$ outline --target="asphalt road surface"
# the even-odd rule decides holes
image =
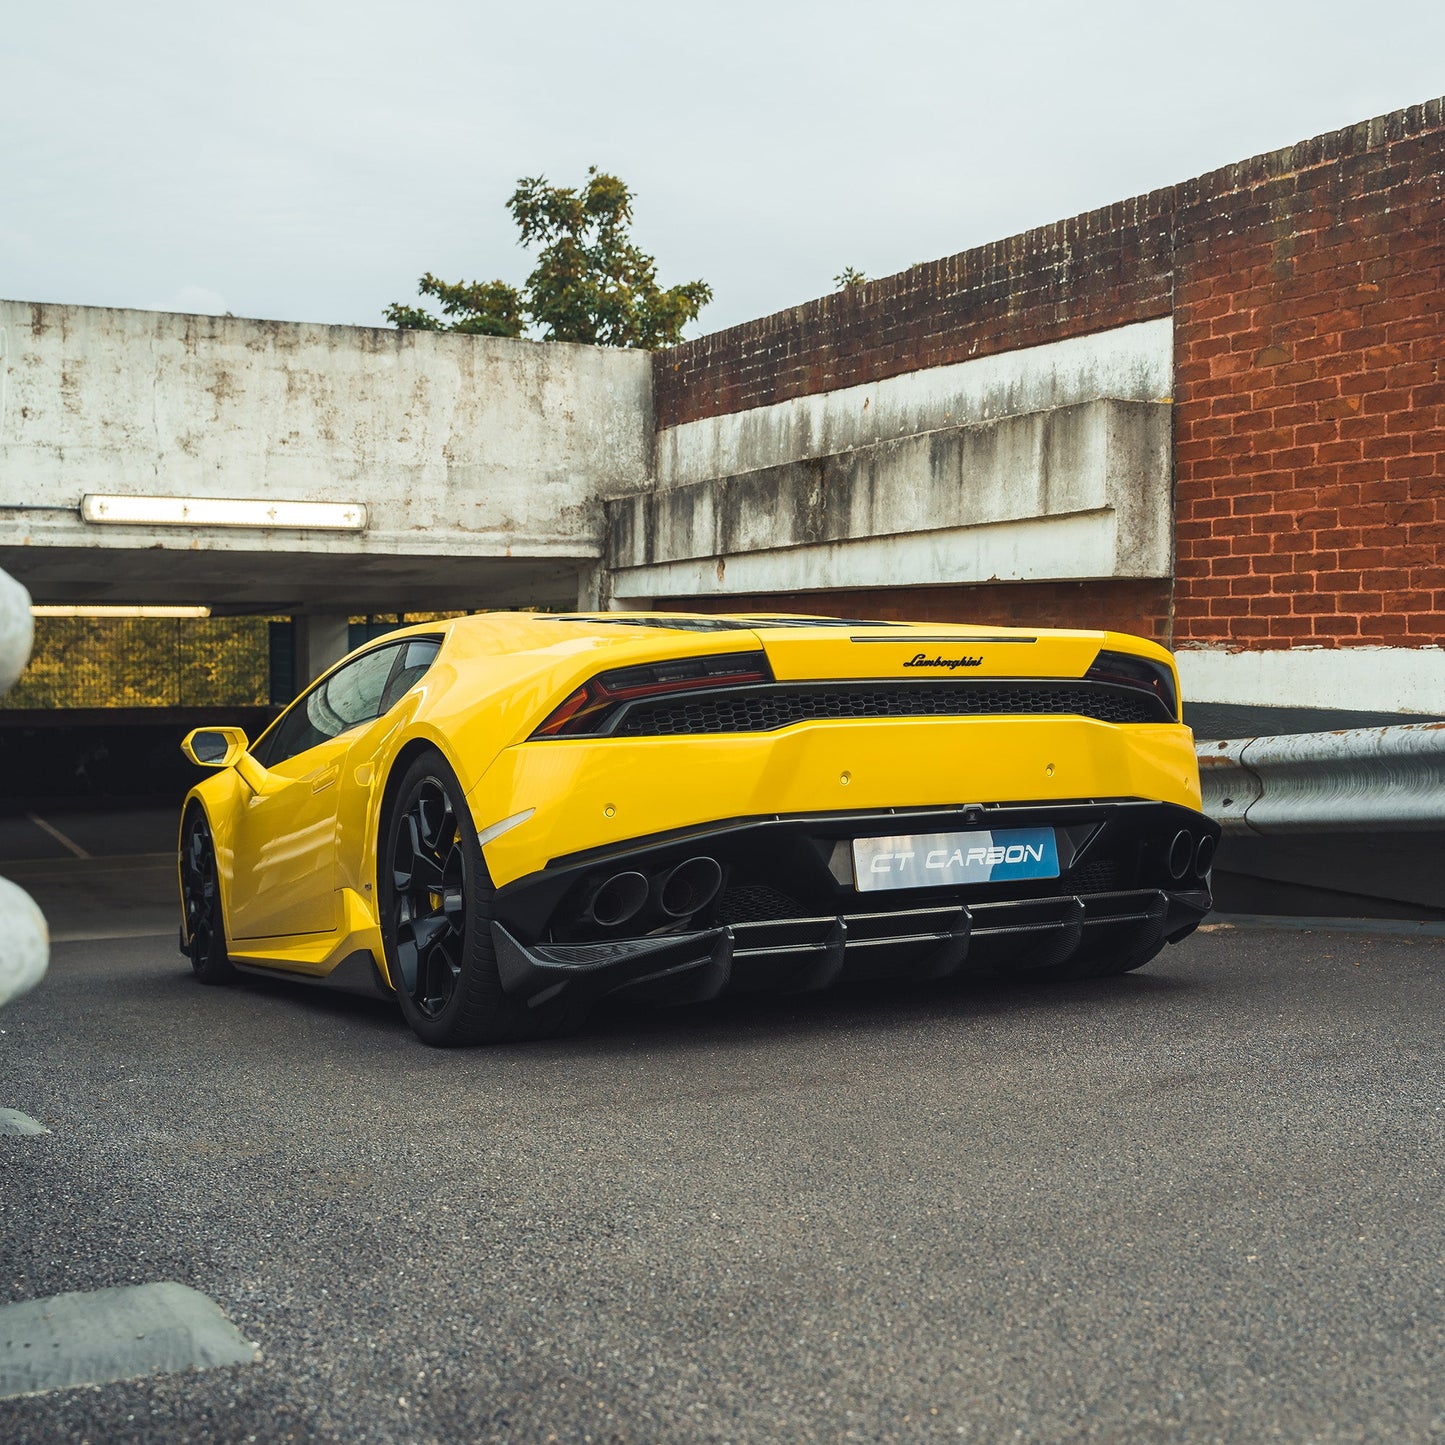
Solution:
[[[0,1304],[107,1286],[178,1280],[208,1294],[262,1351],[261,1363],[0,1401],[0,1441],[196,1441],[1420,1440],[1445,1435],[1445,1273],[1441,1186],[1445,1144],[1445,941],[1221,927],[1195,937],[1136,977],[1060,988],[888,988],[667,1013],[606,1012],[572,1040],[447,1054],[422,1047],[389,1006],[266,982],[219,990],[197,986],[169,936],[144,936],[171,886],[158,858],[50,857],[44,900],[60,935],[46,982],[0,1014],[0,1105],[25,1111],[53,1132],[0,1140]]]

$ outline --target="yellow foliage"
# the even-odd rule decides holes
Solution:
[[[268,621],[258,617],[225,617],[201,619],[44,617],[35,618],[35,640],[29,665],[0,707],[45,709],[145,707],[248,706],[268,703]]]

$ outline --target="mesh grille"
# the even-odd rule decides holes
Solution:
[[[1121,873],[1120,865],[1115,860],[1097,859],[1069,873],[1069,883],[1077,892],[1106,892],[1116,887]]]
[[[1075,683],[983,682],[952,684],[867,684],[856,686],[740,688],[700,695],[632,704],[621,716],[614,733],[618,736],[649,736],[771,731],[809,720],[988,715],[1073,714],[1113,723],[1168,722],[1161,705],[1153,698],[1133,689]]]
[[[764,885],[741,884],[730,887],[722,896],[717,912],[718,922],[722,924],[736,924],[785,918],[797,917],[805,912],[801,904],[789,896]]]

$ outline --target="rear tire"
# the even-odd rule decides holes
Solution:
[[[503,1042],[555,1031],[566,1020],[558,1007],[533,1009],[503,992],[491,929],[495,893],[460,783],[440,752],[430,749],[415,756],[400,778],[381,831],[378,867],[380,918],[387,969],[404,1017],[424,1043],[440,1047]]]
[[[220,886],[213,838],[204,810],[193,803],[183,819],[180,859],[183,915],[188,943],[187,950],[197,980],[209,985],[227,984],[235,981],[238,975],[228,958]]]

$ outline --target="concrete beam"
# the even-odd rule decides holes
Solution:
[[[898,439],[1013,416],[1051,411],[1103,398],[1143,401],[1169,401],[1173,386],[1173,320],[1167,317],[1038,345],[1018,348],[963,362],[909,371],[874,382],[810,394],[740,412],[701,419],[659,431],[656,443],[656,483],[664,489],[762,470],[789,461],[817,460]]]
[[[1000,580],[1166,577],[1171,569],[1168,396],[1172,371],[1172,324],[1167,318],[903,375],[652,432],[651,358],[643,353],[475,337],[0,302],[0,558],[41,602],[201,602],[219,611],[335,614],[585,603],[643,605],[652,597]],[[211,526],[118,526],[81,520],[80,499],[90,494],[363,503],[367,526],[355,533]]]
[[[652,449],[651,358],[642,352],[459,335],[245,320],[0,301],[0,560],[43,601],[187,601],[285,612],[305,602],[316,560],[334,564],[323,590],[357,579],[356,589],[330,600],[358,611],[575,601],[576,567],[601,555],[601,495],[646,486]],[[365,503],[368,526],[358,533],[86,524],[78,513],[82,496],[97,494]]]
[[[118,550],[89,547],[0,547],[0,565],[23,577],[37,603],[206,603],[216,612],[290,614],[303,610],[345,610],[353,615],[407,611],[471,610],[532,605],[571,607],[576,603],[579,569],[590,564],[587,558],[505,558],[446,555],[435,551],[420,537],[412,556],[367,556],[318,550],[308,555],[259,549],[181,553],[159,549]]]
[[[625,605],[652,596],[715,595],[1013,580],[1169,577],[1172,567],[1171,422],[1168,403],[1102,400],[931,432],[607,502],[611,597]]]

